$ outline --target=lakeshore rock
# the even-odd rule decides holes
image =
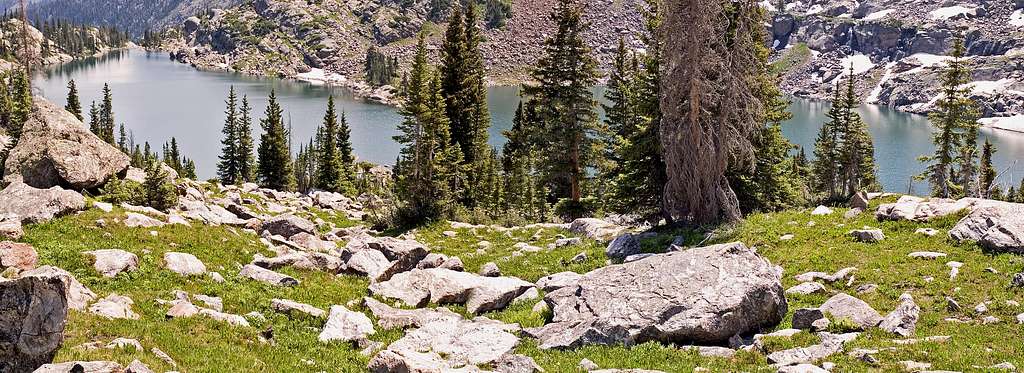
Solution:
[[[10,184],[0,192],[0,215],[14,215],[20,218],[22,224],[40,223],[78,211],[84,210],[86,206],[84,197],[80,193],[55,186],[47,189],[39,189],[20,182]]]
[[[634,262],[604,267],[585,274],[576,284],[547,293],[544,300],[553,311],[552,324],[526,330],[528,334],[540,340],[542,348],[573,348],[588,344],[633,345],[649,341],[672,342],[723,343],[734,335],[752,332],[780,323],[787,310],[780,276],[781,270],[741,243],[730,243],[658,255]]]
[[[22,133],[17,145],[13,148],[4,165],[5,175],[4,181],[10,183],[21,182],[36,188],[49,188],[57,186],[76,190],[93,189],[101,187],[111,178],[126,170],[130,160],[128,156],[90,132],[86,126],[63,108],[57,106],[38,96],[34,101],[33,111],[23,126]]]
[[[428,303],[443,304],[465,304],[469,313],[480,313],[504,308],[516,298],[535,285],[513,277],[486,277],[464,272],[458,272],[442,268],[432,269],[415,269],[397,274],[388,281],[371,284],[370,292],[376,295],[400,300],[409,306],[422,307]]]
[[[7,372],[31,372],[42,365],[51,363],[62,343],[68,309],[63,283],[57,278],[26,277],[18,280],[0,281],[0,338],[0,370]]]

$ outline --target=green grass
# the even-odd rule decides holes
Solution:
[[[809,47],[803,43],[799,43],[785,51],[781,58],[769,66],[769,73],[775,76],[787,73],[793,69],[801,66],[810,61],[811,51]]]
[[[271,255],[254,235],[230,227],[172,226],[156,229],[158,236],[150,236],[150,229],[128,228],[114,222],[124,211],[105,212],[93,210],[27,228],[23,241],[36,246],[42,263],[66,269],[101,297],[115,292],[132,298],[141,320],[108,320],[75,311],[70,314],[65,343],[56,360],[114,360],[124,364],[138,358],[156,371],[173,370],[147,350],[156,346],[174,358],[184,372],[260,371],[265,372],[305,371],[364,372],[369,357],[361,355],[357,347],[343,343],[322,344],[316,341],[324,320],[280,315],[268,309],[271,298],[287,298],[326,309],[331,305],[349,303],[367,295],[367,279],[282,269],[303,282],[296,288],[276,288],[237,278],[237,269],[256,253]],[[1024,367],[1024,352],[1020,342],[1021,326],[1015,323],[1015,315],[1024,311],[1006,306],[1004,300],[1022,301],[1020,291],[1008,288],[1009,277],[1023,268],[1020,256],[984,253],[973,244],[955,244],[943,234],[956,223],[957,217],[948,217],[924,224],[905,222],[877,222],[869,213],[850,220],[843,219],[844,208],[827,217],[811,216],[808,210],[753,215],[737,226],[720,228],[708,243],[742,241],[785,269],[783,284],[786,288],[799,284],[793,276],[809,271],[832,272],[848,266],[858,267],[854,284],[826,284],[827,294],[788,297],[790,313],[775,330],[789,328],[793,309],[817,306],[839,291],[856,295],[884,314],[895,308],[900,293],[911,292],[922,310],[916,336],[952,335],[949,342],[897,346],[885,332],[868,331],[846,348],[898,348],[876,355],[881,365],[872,366],[841,353],[828,358],[843,371],[900,370],[899,360],[930,362],[933,369],[970,370],[972,366],[985,367],[1005,361]],[[547,250],[547,245],[570,233],[554,229],[535,229],[517,229],[508,233],[487,229],[452,229],[448,223],[436,223],[414,230],[415,237],[436,252],[459,256],[469,272],[476,272],[485,262],[496,262],[504,275],[535,281],[544,275],[564,271],[585,272],[605,265],[604,245],[587,239],[579,245]],[[540,350],[530,338],[523,338],[517,352],[532,356],[547,372],[573,372],[582,358],[588,358],[603,368],[642,368],[684,373],[698,366],[717,371],[772,371],[762,353],[740,352],[730,359],[702,357],[674,346],[648,343],[637,346],[591,346],[571,351]],[[225,312],[243,315],[256,310],[268,318],[264,323],[252,319],[253,328],[235,327],[201,317],[165,320],[166,306],[157,305],[155,299],[171,299],[173,289],[223,297]],[[82,251],[117,247],[140,255],[141,270],[109,280],[98,275]],[[169,251],[190,252],[227,279],[222,285],[205,278],[182,278],[160,267],[163,253]],[[533,300],[485,316],[530,327],[542,325],[550,315],[532,312]],[[116,336],[139,339],[147,351],[79,350],[72,347],[91,341],[108,342]],[[1004,321],[995,325],[963,324],[942,321],[948,317],[981,318],[969,310],[982,301],[992,301],[989,313]],[[702,241],[702,233],[666,231],[643,241],[645,251],[656,252],[666,247],[676,234],[683,234],[689,245]],[[846,235],[849,230],[864,226],[881,227],[887,238],[878,244],[856,243]],[[789,338],[772,338],[764,341],[769,351],[809,345],[818,339],[808,332]],[[950,256],[932,261],[907,258],[908,252],[941,251]],[[355,222],[316,209],[311,214],[341,226],[351,226]],[[526,242],[545,250],[520,256],[513,255],[515,242]],[[379,331],[371,339],[387,343],[401,338],[401,331]],[[957,278],[950,282],[946,262],[952,260],[966,263]],[[966,311],[955,315],[946,310],[945,295],[956,298]],[[934,238],[915,234],[914,229],[926,226],[944,230]],[[259,334],[270,327],[276,336],[274,345],[260,342]],[[875,293],[856,294],[855,287],[870,283],[879,285]],[[490,241],[491,246],[477,254],[479,241]],[[577,263],[570,260],[583,251],[588,259]],[[101,217],[109,224],[101,230],[93,223]],[[794,234],[792,241],[778,240],[783,234]],[[444,230],[458,233],[452,239],[443,234]],[[450,309],[465,314],[464,306]],[[986,267],[996,268],[998,274],[987,272]]]

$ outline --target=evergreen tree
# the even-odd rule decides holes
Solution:
[[[103,99],[100,108],[100,118],[98,130],[99,130],[98,136],[103,140],[112,145],[116,145],[114,134],[115,123],[112,102],[112,94],[108,84],[105,83],[103,90]]]
[[[235,160],[242,182],[252,182],[256,181],[256,162],[254,156],[254,141],[252,131],[251,108],[247,99],[247,96],[243,95],[239,111],[239,115],[236,128],[237,132],[236,138],[238,144],[235,150],[236,159]]]
[[[969,187],[970,179],[974,177],[973,167],[973,152],[970,146],[964,146],[966,142],[976,142],[975,131],[978,115],[976,105],[969,97],[970,88],[963,85],[970,81],[970,73],[967,67],[967,63],[963,58],[965,50],[962,38],[958,36],[954,42],[951,60],[947,62],[947,68],[941,77],[942,93],[936,104],[936,110],[929,115],[929,120],[936,130],[932,138],[936,148],[934,155],[921,157],[921,161],[929,164],[924,174],[919,177],[927,179],[931,185],[933,196],[948,198],[959,195],[964,192],[972,192],[964,189],[965,184]],[[962,183],[957,183],[954,167],[959,157],[965,175],[961,175]],[[972,160],[972,165],[964,167],[965,163],[968,159]]]
[[[341,177],[339,185],[339,192],[350,195],[354,195],[357,193],[356,186],[356,162],[351,141],[351,130],[344,111],[342,111],[338,124],[337,145],[339,157],[341,161],[342,169]]]
[[[183,161],[184,174],[183,172],[182,177],[193,180],[197,179],[196,170],[196,166],[193,160],[186,158]]]
[[[172,136],[169,148],[169,160],[165,160],[169,167],[175,170],[175,172],[181,175],[183,171],[182,158],[176,139]]]
[[[236,94],[232,85],[229,90],[229,94],[226,101],[225,120],[222,130],[223,138],[221,142],[222,149],[217,168],[217,173],[220,180],[224,185],[240,184],[243,180],[242,173],[238,164],[239,158],[239,123]]]
[[[150,159],[147,164],[145,171],[146,175],[143,186],[145,197],[145,205],[159,210],[166,211],[177,204],[177,192],[173,184],[168,179],[168,173],[162,169],[161,163],[154,159]]]
[[[395,168],[396,186],[399,197],[412,208],[425,204],[422,196],[426,194],[423,176],[426,172],[425,159],[422,143],[424,135],[424,130],[421,120],[427,110],[424,94],[428,83],[428,67],[425,34],[421,32],[419,36],[416,52],[407,83],[401,113],[403,120],[398,126],[399,135],[394,136],[394,140],[402,146]]]
[[[268,188],[284,191],[289,190],[295,186],[291,155],[289,148],[288,131],[285,127],[282,116],[283,111],[277,101],[275,93],[272,89],[269,98],[268,106],[265,112],[265,117],[261,121],[262,133],[258,151],[257,171],[261,185]]]
[[[333,96],[329,96],[326,113],[323,122],[321,135],[317,147],[319,161],[317,165],[315,182],[317,187],[323,190],[334,192],[341,192],[342,188],[344,168],[341,157],[339,153],[338,141],[339,137],[339,128]]]
[[[840,137],[842,133],[844,106],[844,101],[839,100],[839,86],[837,85],[834,91],[832,103],[829,110],[826,114],[827,121],[823,124],[816,139],[813,153],[815,158],[812,165],[812,183],[813,190],[831,200],[839,200],[841,189],[840,176],[841,168]]]
[[[847,89],[841,106],[843,110],[843,123],[841,140],[842,182],[845,192],[845,197],[849,197],[863,189],[878,189],[876,172],[877,167],[874,161],[874,150],[873,141],[867,127],[856,110],[860,106],[854,91],[855,79],[852,63],[849,70]]]
[[[130,149],[128,135],[125,125],[122,123],[119,127],[119,138],[117,143],[118,147],[123,153],[128,154]]]
[[[70,80],[68,83],[68,89],[67,102],[65,108],[68,112],[72,113],[79,121],[83,121],[84,119],[81,105],[77,88],[74,80]]]
[[[486,81],[486,67],[480,46],[483,41],[483,36],[480,28],[476,5],[476,1],[467,1],[464,28],[465,78],[462,89],[463,100],[456,101],[464,105],[464,109],[460,111],[468,114],[465,119],[466,127],[466,133],[461,138],[456,136],[461,135],[456,131],[452,131],[452,137],[460,146],[465,163],[471,168],[467,180],[469,185],[466,202],[472,207],[477,199],[489,197],[476,195],[476,191],[487,193],[487,187],[481,187],[477,175],[487,175],[486,162],[490,161],[492,150],[488,145],[491,118],[488,107]],[[446,102],[451,100],[446,96]]]
[[[996,150],[994,146],[987,138],[982,149],[982,154],[980,160],[979,173],[979,196],[983,198],[989,198],[993,193],[993,189],[995,180],[998,175],[997,171],[993,165],[992,159]]]
[[[93,101],[90,106],[89,114],[90,116],[89,124],[90,132],[96,135],[102,139],[101,128],[101,121],[102,119],[100,115],[99,107],[97,106],[95,101]]]
[[[595,110],[596,103],[589,89],[598,82],[597,65],[583,36],[590,25],[582,20],[583,7],[575,0],[560,0],[550,16],[557,26],[557,32],[544,42],[544,52],[531,75],[538,85],[526,87],[526,94],[538,103],[537,147],[545,150],[540,164],[548,184],[553,185],[556,196],[568,198],[576,211],[570,215],[579,214],[586,168],[595,164],[599,146],[597,139],[600,128]]]

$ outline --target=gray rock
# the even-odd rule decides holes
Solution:
[[[327,253],[311,252],[302,252],[297,251],[285,253],[272,258],[268,258],[257,255],[251,263],[263,268],[274,270],[288,266],[298,269],[313,271],[319,271],[331,273],[337,273],[341,272],[344,265],[341,258]]]
[[[129,319],[136,320],[141,317],[132,310],[133,300],[125,296],[121,296],[115,293],[113,293],[99,300],[88,308],[89,313],[105,317],[109,319]]]
[[[1012,278],[1010,283],[1011,287],[1022,288],[1024,288],[1024,272],[1014,274]]]
[[[123,372],[124,368],[116,362],[108,361],[74,361],[43,365],[32,373],[119,373]]]
[[[487,277],[501,277],[501,272],[496,263],[492,262],[488,262],[483,265],[480,270],[479,275]]]
[[[163,257],[165,267],[170,270],[182,276],[201,276],[207,272],[206,266],[197,258],[193,254],[174,252],[166,252]]]
[[[998,203],[989,206],[976,208],[973,212],[959,221],[949,232],[950,237],[959,241],[976,241],[984,248],[999,252],[1024,253],[1024,204],[1006,203]]]
[[[300,283],[298,280],[289,276],[278,273],[255,265],[250,264],[243,267],[239,274],[240,277],[248,278],[254,280],[273,286],[281,286],[285,287],[296,286]]]
[[[848,233],[856,240],[860,242],[871,243],[875,243],[885,239],[885,237],[883,232],[879,229],[863,229],[859,230],[853,230]]]
[[[49,188],[57,186],[78,190],[94,189],[102,186],[111,178],[127,169],[130,160],[128,156],[90,132],[86,126],[67,111],[37,96],[34,100],[33,111],[24,125],[18,144],[13,148],[4,165],[5,173],[4,181],[10,183],[19,181],[36,188]]]
[[[954,200],[937,198],[927,199],[911,196],[903,196],[896,203],[880,205],[876,213],[877,220],[908,220],[922,222],[930,220],[937,217],[947,216],[972,207],[976,200],[968,199]]]
[[[825,358],[841,351],[845,344],[855,339],[860,334],[856,333],[839,334],[839,335],[823,332],[818,334],[822,343],[806,347],[800,347],[774,352],[768,355],[768,362],[780,366],[784,366],[800,364],[808,364]]]
[[[263,223],[262,230],[268,232],[273,235],[279,235],[283,237],[290,237],[303,232],[312,234],[316,233],[316,228],[314,224],[308,220],[291,214],[286,214],[274,217]]]
[[[151,369],[139,360],[133,360],[126,369],[124,373],[155,373]]]
[[[848,319],[863,329],[865,329],[877,326],[882,320],[881,315],[864,301],[844,293],[839,293],[827,300],[819,309],[827,315],[831,315],[833,319]]]
[[[0,331],[0,370],[7,372],[30,372],[45,364],[51,363],[62,343],[68,309],[63,283],[57,278],[26,277],[18,280],[0,281]]]
[[[512,277],[485,277],[469,273],[453,271],[441,268],[421,270],[417,269],[397,274],[388,281],[371,284],[370,288],[371,294],[400,300],[409,306],[422,307],[428,303],[443,304],[465,304],[469,313],[481,313],[505,308],[514,299],[533,287],[531,283]]]
[[[490,364],[492,369],[498,373],[526,373],[545,372],[531,357],[517,354],[506,354]]]
[[[214,320],[224,322],[235,326],[246,327],[250,326],[249,322],[243,316],[225,313],[210,309],[204,309],[199,310],[199,315],[207,317]]]
[[[416,268],[421,269],[438,268],[442,266],[448,258],[446,255],[437,253],[428,253],[424,258],[420,260],[417,264]]]
[[[364,303],[377,320],[379,326],[384,329],[393,329],[397,328],[404,329],[412,327],[420,327],[434,321],[454,319],[457,320],[462,319],[461,315],[452,312],[445,308],[430,309],[426,308],[412,309],[411,310],[394,308],[389,306],[370,297],[364,297]]]
[[[375,333],[372,322],[365,314],[348,310],[345,306],[335,305],[330,308],[330,313],[325,326],[318,338],[320,342],[328,342],[337,340],[346,341],[352,341],[365,340],[368,335]]]
[[[141,227],[146,228],[161,227],[165,225],[164,223],[160,221],[144,215],[138,213],[128,212],[124,221],[124,225],[127,227]]]
[[[910,337],[914,335],[916,328],[916,324],[919,318],[920,310],[909,293],[903,293],[900,298],[900,305],[883,319],[879,326],[883,330],[904,337]]]
[[[825,319],[826,317],[820,309],[816,308],[805,308],[801,309],[797,309],[794,313],[792,321],[792,326],[796,329],[807,330],[814,329],[813,323],[821,319]]]
[[[24,232],[20,218],[14,215],[0,215],[0,240],[19,240],[24,234]]]
[[[821,283],[815,282],[805,282],[798,285],[792,287],[786,290],[786,294],[793,294],[808,295],[817,293],[821,293],[825,292],[825,287]]]
[[[459,257],[453,257],[455,256],[447,258],[444,262],[439,268],[441,268],[459,272],[464,271],[464,265],[462,261]]]
[[[36,251],[32,246],[28,244],[5,241],[0,242],[0,272],[9,268],[14,268],[20,271],[26,271],[36,268],[38,260],[38,255]]]
[[[615,259],[623,259],[631,255],[640,254],[641,252],[641,246],[639,241],[630,233],[624,233],[613,240],[609,243],[605,251],[607,257]]]
[[[588,359],[584,358],[585,359],[582,359],[578,365],[579,368],[584,371],[592,371],[597,370],[600,368],[597,364],[592,361]]]
[[[446,371],[461,367],[491,365],[513,352],[519,341],[517,337],[509,331],[515,331],[515,326],[485,319],[469,321],[458,319],[445,319],[428,323],[419,328],[408,333],[402,338],[394,342],[374,357],[367,366],[373,373]]]
[[[618,236],[627,230],[627,228],[600,219],[592,218],[581,218],[573,220],[568,229],[571,232],[599,241],[608,241]]]
[[[308,304],[296,302],[291,300],[283,299],[272,299],[271,303],[271,307],[274,311],[291,315],[298,313],[305,314],[317,318],[321,318],[327,315],[327,313],[321,309]]]
[[[635,262],[609,266],[584,274],[577,284],[546,293],[545,300],[553,311],[552,323],[539,328],[528,329],[527,333],[541,341],[541,348],[573,348],[589,344],[632,345],[648,341],[702,343],[723,343],[736,334],[743,334],[776,324],[782,320],[787,308],[778,268],[741,243],[732,243],[658,255]]]
[[[859,209],[862,211],[869,209],[869,200],[868,196],[866,192],[861,191],[853,195],[850,200],[850,207],[854,209]]]
[[[796,364],[798,365],[783,366],[778,368],[777,373],[826,373],[830,372],[827,370],[812,364]]]
[[[60,280],[64,286],[65,293],[67,298],[67,304],[68,308],[80,311],[85,311],[88,304],[98,296],[83,285],[70,273],[60,268],[49,266],[42,266],[35,269],[20,273],[21,278],[33,277],[44,278],[44,279],[55,278]]]
[[[0,192],[0,215],[14,215],[20,218],[23,224],[43,222],[72,213],[86,209],[84,197],[77,192],[63,189],[57,186],[46,189],[38,189],[23,183],[16,182],[9,185]]]
[[[798,281],[805,282],[811,282],[819,279],[829,283],[833,283],[839,281],[844,280],[848,277],[850,277],[853,272],[857,270],[855,267],[848,267],[839,270],[833,274],[830,274],[822,272],[808,272],[795,277]]]
[[[93,265],[96,270],[105,277],[112,278],[123,272],[131,272],[137,270],[139,266],[139,259],[136,255],[126,251],[118,249],[104,249],[102,250],[87,251],[83,253],[93,257],[94,261]]]
[[[947,256],[948,255],[944,253],[925,251],[921,252],[913,252],[907,255],[909,256],[907,257],[914,258],[927,259],[931,260]]]

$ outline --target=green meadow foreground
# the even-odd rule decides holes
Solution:
[[[108,214],[96,208],[26,228],[22,241],[36,247],[40,265],[53,265],[69,271],[100,298],[115,293],[132,298],[139,320],[111,319],[70,310],[64,343],[54,361],[112,360],[125,365],[137,359],[156,371],[208,372],[365,371],[371,357],[349,342],[318,342],[324,319],[278,313],[271,308],[271,299],[289,299],[325,310],[340,304],[373,317],[361,300],[369,295],[367,278],[283,268],[278,271],[300,280],[298,287],[276,287],[239,277],[237,271],[257,254],[274,257],[256,234],[227,226],[171,225],[154,228],[129,228],[120,223],[126,213],[118,207]],[[713,232],[706,244],[741,241],[784,269],[783,284],[786,289],[801,283],[794,276],[813,271],[832,273],[846,267],[857,267],[852,276],[825,285],[826,291],[809,295],[786,294],[789,312],[775,330],[790,329],[794,309],[817,307],[834,294],[847,293],[860,298],[884,315],[896,307],[903,292],[911,293],[921,309],[915,337],[950,336],[912,344],[901,344],[897,336],[872,328],[823,361],[835,363],[835,371],[903,370],[910,362],[929,363],[932,370],[973,371],[1001,364],[1024,365],[1017,314],[1024,312],[1014,301],[1021,301],[1020,288],[1009,287],[1012,275],[1022,269],[1019,255],[986,253],[974,244],[956,244],[945,234],[963,214],[935,219],[927,223],[878,222],[870,212],[846,219],[843,208],[827,216],[813,216],[806,210],[754,215],[741,224]],[[449,223],[437,223],[409,231],[433,252],[462,258],[466,272],[477,273],[485,263],[496,262],[503,275],[534,282],[546,275],[567,271],[582,273],[607,265],[603,244],[586,238],[579,244],[513,256],[519,241],[542,248],[571,233],[557,228],[513,229],[510,234],[482,227],[453,229]],[[570,350],[543,350],[530,338],[523,337],[515,352],[532,357],[546,372],[582,371],[580,360],[588,359],[601,368],[636,368],[686,373],[700,367],[716,371],[775,371],[766,361],[766,353],[818,343],[818,337],[807,331],[791,336],[763,339],[765,352],[739,351],[731,357],[707,357],[681,347],[650,342],[630,347],[588,346]],[[166,319],[168,308],[156,299],[172,300],[176,290],[222,298],[224,313],[246,315],[255,312],[266,318],[248,316],[249,328],[202,317]],[[119,248],[139,256],[138,270],[106,278],[97,273],[85,251]],[[162,267],[162,256],[169,251],[191,253],[227,280],[220,284],[206,277],[182,277]],[[482,316],[531,328],[543,325],[551,312],[534,312],[535,298]],[[642,240],[644,252],[663,252],[678,234],[686,238],[686,245],[698,244],[705,236],[689,232],[659,232]],[[877,243],[856,243],[846,232],[864,226],[880,228],[887,238]],[[377,329],[370,339],[387,345],[402,337],[403,331]],[[137,339],[144,349],[102,347],[116,338]],[[339,228],[357,223],[324,210],[318,214]],[[948,256],[932,260],[907,257],[909,252],[943,252]],[[150,352],[155,347],[169,355],[178,366],[173,366]],[[941,231],[932,238],[914,231],[925,226]],[[949,261],[965,263],[951,280]],[[949,311],[947,296],[961,304],[962,311]],[[845,332],[843,323],[833,323],[831,332]],[[983,316],[995,316],[1000,321],[983,325]],[[449,309],[472,318],[461,305]],[[984,314],[975,312],[976,304],[987,303]],[[850,352],[860,349],[878,350],[871,354]],[[99,342],[99,348],[83,348],[83,344]],[[873,291],[863,291],[868,284],[878,285]]]

